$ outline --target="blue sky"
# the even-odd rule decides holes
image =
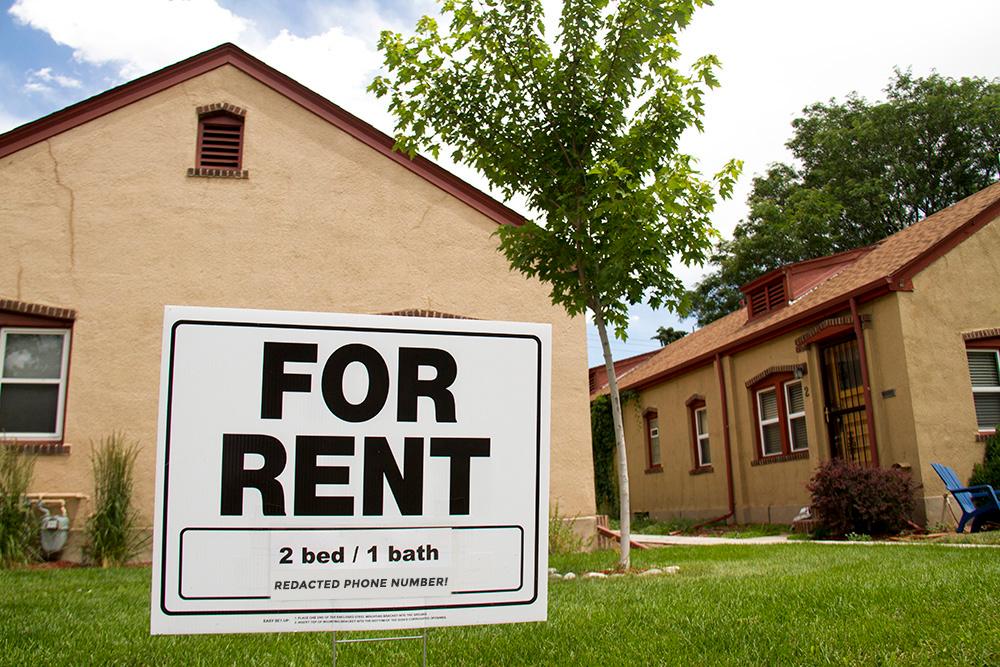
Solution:
[[[291,2],[248,0],[5,0],[0,11],[0,133],[225,41],[231,41],[385,131],[392,131],[392,121],[382,103],[363,91],[381,63],[374,46],[381,28],[408,32],[418,16],[437,11],[433,0],[307,0]],[[745,174],[732,200],[719,205],[713,223],[726,236],[743,216],[751,178],[775,161],[790,159],[784,144],[791,132],[790,122],[806,104],[856,91],[876,99],[896,65],[923,76],[934,69],[945,75],[1000,77],[995,34],[1000,23],[1000,1],[996,0],[755,0],[716,0],[715,6],[702,10],[681,38],[681,51],[691,58],[710,52],[722,58],[721,88],[706,98],[706,133],[686,136],[682,148],[700,158],[704,172],[712,173],[732,156],[745,160]],[[614,343],[616,359],[657,348],[650,338],[659,326],[693,327],[667,311],[655,312],[642,305],[633,308],[628,341]],[[486,191],[489,187],[475,172],[442,158],[442,165]],[[597,332],[589,325],[587,339],[591,366],[601,362]],[[676,271],[690,286],[704,274],[706,268],[677,266]],[[556,0],[543,0],[550,25],[562,4]]]

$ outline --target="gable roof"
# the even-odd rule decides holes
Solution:
[[[719,319],[665,347],[645,362],[633,367],[620,377],[621,389],[640,389],[711,362],[716,355],[732,353],[755,345],[847,308],[849,300],[868,301],[891,291],[911,291],[913,276],[1000,215],[1000,183],[995,183],[981,191],[890,236],[871,247],[859,250],[855,256],[839,265],[839,270],[825,277],[786,306],[750,320],[745,307]]]
[[[230,65],[301,106],[500,224],[520,225],[525,221],[521,215],[428,159],[417,154],[412,160],[406,155],[393,150],[395,140],[327,99],[230,43],[225,43],[216,47],[21,126],[0,135],[0,159],[11,154],[222,66]]]
[[[589,389],[591,398],[607,391],[608,385],[608,376],[606,367],[603,363],[588,369],[589,381]],[[659,349],[654,349],[637,355],[614,361],[614,366],[616,378],[620,378],[628,371],[647,360],[660,351]]]

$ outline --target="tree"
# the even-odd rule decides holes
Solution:
[[[657,328],[657,332],[651,339],[659,342],[661,346],[665,346],[687,335],[687,331],[661,326]]]
[[[678,139],[689,126],[702,130],[703,89],[717,86],[715,56],[699,57],[687,73],[681,71],[675,36],[707,0],[567,0],[563,6],[557,35],[550,45],[544,34],[542,3],[538,0],[443,0],[442,11],[450,23],[443,28],[431,17],[419,19],[413,37],[383,31],[378,45],[384,56],[386,75],[377,77],[369,87],[379,97],[388,95],[397,123],[397,148],[410,154],[423,149],[435,156],[446,146],[454,159],[478,169],[505,197],[522,196],[531,213],[524,225],[499,227],[500,248],[514,269],[549,284],[551,300],[575,317],[590,309],[601,339],[609,382],[616,439],[622,538],[621,567],[629,567],[630,504],[620,400],[608,339],[609,325],[624,340],[629,306],[644,300],[654,307],[676,307],[684,296],[682,285],[670,268],[676,258],[688,264],[704,262],[715,233],[709,219],[717,194],[729,196],[740,165],[732,161],[710,180],[697,173],[693,158],[678,151]]]
[[[720,242],[711,259],[718,267],[697,286],[692,296],[693,310],[701,326],[739,308],[739,286],[780,265],[869,245],[989,185],[997,179],[997,161],[1000,150],[1000,79],[964,78],[957,80],[934,74],[920,79],[898,69],[885,90],[886,100],[872,104],[853,93],[842,102],[817,103],[805,108],[801,117],[793,121],[793,136],[788,143],[798,166],[777,163],[755,179],[748,201],[750,215],[736,227],[733,239]]]

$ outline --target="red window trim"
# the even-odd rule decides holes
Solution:
[[[662,471],[663,449],[663,441],[662,436],[659,436],[660,452],[660,462],[654,464],[652,460],[652,439],[650,433],[650,422],[654,419],[658,420],[658,411],[655,409],[646,409],[643,414],[643,419],[646,448],[647,473]],[[662,432],[657,423],[658,433]]]
[[[788,430],[788,413],[786,404],[784,387],[788,382],[797,381],[793,373],[779,373],[770,375],[750,387],[752,411],[754,418],[754,425],[756,448],[755,460],[768,460],[779,457],[808,452],[808,449],[792,450]],[[758,394],[769,389],[774,389],[776,397],[782,449],[780,453],[770,454],[764,454],[761,431],[759,402]]]
[[[692,473],[701,472],[706,471],[712,467],[711,461],[703,464],[700,459],[700,454],[697,423],[697,412],[702,409],[707,409],[707,405],[704,397],[694,396],[686,402],[688,409],[690,442],[691,446],[692,464]]]
[[[1000,336],[995,337],[967,340],[965,342],[965,347],[968,349],[985,349],[1000,350]]]

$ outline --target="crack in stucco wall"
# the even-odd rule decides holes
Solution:
[[[23,270],[23,266],[19,264],[17,271],[16,282],[16,294],[15,298],[19,301],[22,300],[22,288]]]
[[[75,269],[75,193],[72,188],[64,183],[60,175],[59,164],[53,153],[50,141],[45,141],[47,150],[53,166],[53,173],[57,185],[67,193],[69,199],[69,203],[67,221],[67,229],[69,244],[69,253],[70,267]]]
[[[423,212],[419,218],[415,223],[411,225],[411,231],[418,231],[424,224],[430,214],[433,207],[434,207],[434,203],[428,204]]]

